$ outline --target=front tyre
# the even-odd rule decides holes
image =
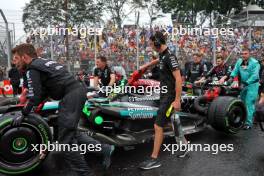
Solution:
[[[39,159],[39,152],[33,149],[33,145],[42,144],[48,144],[48,141],[52,141],[52,137],[50,129],[46,122],[38,115],[34,114],[31,114],[23,120],[22,124],[18,127],[12,127],[11,124],[14,117],[16,117],[18,112],[11,112],[4,115],[0,117],[0,173],[15,175],[13,174],[20,174],[28,172],[40,165],[44,161]]]

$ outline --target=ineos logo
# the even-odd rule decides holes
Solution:
[[[12,90],[12,86],[10,85],[5,85],[4,87],[4,91],[6,91],[7,92]]]

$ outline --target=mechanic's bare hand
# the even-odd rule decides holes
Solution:
[[[258,104],[264,104],[264,93],[261,93],[260,98]]]
[[[47,153],[47,149],[46,151],[40,151],[39,156],[39,160],[44,160],[45,159],[48,152]]]
[[[226,79],[221,78],[219,81],[219,84],[224,84],[225,80]]]
[[[232,77],[227,81],[227,85],[230,85],[232,87],[233,82],[234,82]]]
[[[181,104],[180,100],[174,100],[176,101],[172,102],[172,106],[173,106],[175,111],[180,111],[181,109]]]
[[[202,81],[198,80],[199,81],[195,81],[194,83],[197,87],[198,86],[202,84]]]

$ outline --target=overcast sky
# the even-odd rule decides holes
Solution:
[[[9,22],[11,23],[9,27],[11,29],[13,29],[13,25],[14,23],[15,30],[16,40],[18,39],[25,34],[23,30],[22,15],[22,10],[26,3],[27,3],[31,0],[0,0],[0,7],[3,11],[8,21]],[[2,17],[0,17],[0,25],[2,26],[4,25]]]
[[[4,9],[19,10],[23,9],[21,8],[25,6],[25,3],[29,2],[31,0],[0,0],[1,8]]]
[[[3,11],[9,23],[10,22],[11,23],[10,28],[13,29],[13,23],[15,26],[16,40],[18,40],[21,36],[25,35],[24,30],[23,32],[22,13],[23,15],[22,10],[26,3],[30,2],[30,0],[0,0],[0,7]],[[145,11],[141,11],[140,20],[140,25],[145,25],[149,22],[149,18],[147,12]],[[171,24],[170,19],[170,15],[166,15],[165,17],[158,19],[155,23],[160,25],[163,24]],[[126,21],[125,19],[125,23],[128,24],[135,24],[135,13],[132,13]],[[0,17],[0,25],[2,26],[4,25],[2,17]]]

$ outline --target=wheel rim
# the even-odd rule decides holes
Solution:
[[[19,137],[20,138],[16,138],[13,140],[12,147],[14,151],[20,151],[20,152],[25,150],[28,146],[28,144],[27,139]]]
[[[15,128],[14,128],[9,125],[2,129],[0,129],[0,132],[2,135],[0,139],[0,151],[4,151],[5,152],[0,152],[1,157],[0,158],[0,164],[2,168],[1,171],[7,173],[22,173],[30,170],[35,167],[39,164],[39,160],[38,158],[39,152],[31,150],[33,149],[32,145],[41,144],[42,142],[42,138],[38,129],[35,127],[29,124],[25,124],[23,123],[21,127]]]
[[[244,115],[245,113],[241,107],[239,106],[234,106],[232,107],[231,107],[228,113],[228,121],[229,125],[233,128],[241,128],[243,125],[245,117]]]

